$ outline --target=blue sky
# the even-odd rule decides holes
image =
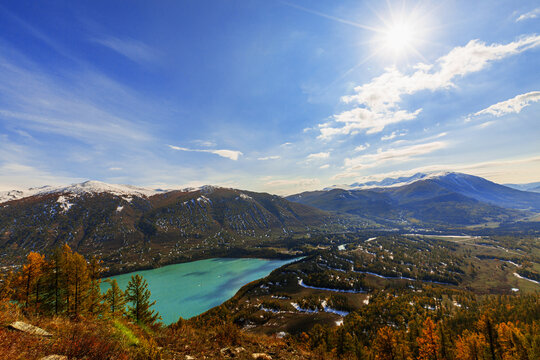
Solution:
[[[540,7],[536,1],[350,1],[200,0],[196,1],[64,1],[37,2],[2,1],[0,11],[0,190],[77,182],[89,179],[146,186],[173,187],[213,184],[281,194],[421,171],[453,170],[476,174],[501,183],[540,181]]]

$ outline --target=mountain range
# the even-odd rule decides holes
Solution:
[[[540,192],[540,182],[532,182],[534,183],[518,184],[504,184],[505,186],[519,190],[525,191],[536,192]]]
[[[411,177],[399,178],[361,184],[352,184],[343,189],[336,186],[320,191],[312,191],[288,196],[287,199],[296,202],[326,210],[352,214],[359,214],[379,220],[406,221],[419,221],[434,224],[446,224],[469,225],[490,222],[505,222],[519,219],[540,211],[540,194],[518,190],[489,181],[480,177],[460,173],[446,172],[431,174],[417,174]]]
[[[261,245],[292,238],[294,234],[328,233],[356,230],[360,227],[409,227],[423,224],[435,227],[461,227],[471,225],[508,223],[531,218],[540,213],[540,193],[527,192],[500,185],[479,177],[458,173],[440,173],[436,174],[418,174],[408,178],[387,179],[377,183],[357,184],[360,188],[329,188],[325,190],[305,192],[284,198],[276,195],[212,186],[174,190],[150,189],[126,185],[116,185],[92,181],[60,187],[46,187],[0,192],[0,266],[19,264],[29,251],[49,252],[64,242],[85,256],[98,255],[116,272],[120,272],[217,255],[225,256],[248,250],[261,251]]]
[[[30,250],[46,253],[64,242],[86,256],[98,255],[109,265],[116,265],[118,271],[127,271],[132,266],[150,266],[161,263],[177,262],[196,257],[205,257],[205,253],[221,251],[225,256],[230,249],[254,247],[264,242],[298,232],[308,233],[334,226],[340,227],[338,217],[325,211],[289,201],[276,195],[209,186],[194,189],[172,190],[154,190],[122,185],[114,185],[93,181],[63,187],[50,187],[0,193],[0,265],[6,265],[9,260],[16,264]]]

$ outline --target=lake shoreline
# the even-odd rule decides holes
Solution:
[[[224,251],[220,251],[201,254],[195,254],[189,257],[175,259],[158,263],[150,264],[142,264],[119,270],[107,270],[102,273],[101,279],[125,274],[140,271],[156,269],[166,266],[186,263],[216,258],[221,258],[225,259],[236,258],[259,259],[266,260],[286,260],[304,257],[307,255],[303,253],[297,254],[289,254],[277,252],[265,251],[260,251],[263,249],[245,249],[235,248]]]
[[[120,288],[125,289],[130,280],[131,276],[138,273],[148,282],[148,287],[152,294],[151,299],[157,301],[154,308],[163,318],[163,323],[167,325],[178,321],[179,316],[186,319],[202,314],[220,305],[234,297],[240,289],[253,282],[266,277],[273,271],[301,259],[296,258],[283,260],[250,258],[213,258],[184,263],[169,265],[154,269],[141,270],[111,277],[117,281]],[[106,292],[110,285],[104,280],[101,284],[102,293]]]

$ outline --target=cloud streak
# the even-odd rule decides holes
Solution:
[[[376,153],[366,154],[344,159],[344,165],[345,171],[334,176],[333,179],[350,178],[350,177],[359,176],[358,171],[368,169],[374,168],[387,163],[404,162],[413,160],[419,157],[439,150],[447,147],[449,143],[442,141],[435,141],[433,142],[405,146],[397,148],[391,148],[384,150],[379,148]]]
[[[540,91],[533,91],[528,93],[517,95],[516,97],[509,99],[505,101],[499,102],[484,109],[473,114],[475,115],[473,116],[490,115],[497,117],[500,117],[508,114],[515,113],[520,113],[522,109],[536,102],[540,102]]]
[[[321,152],[317,153],[313,153],[308,155],[307,158],[308,161],[313,161],[327,159],[329,158],[330,154],[329,152]]]
[[[257,158],[257,160],[262,161],[272,160],[276,160],[281,158],[281,156],[277,155],[273,155],[271,156],[261,157]]]
[[[168,145],[168,147],[172,149],[177,151],[196,152],[209,153],[217,155],[221,157],[227,158],[231,160],[237,161],[239,157],[243,155],[243,153],[239,151],[222,149],[221,150],[201,149],[193,149],[175,146],[173,145]]]
[[[517,16],[516,22],[537,18],[540,14],[540,7],[526,13],[522,14],[518,17]]]
[[[465,46],[453,48],[448,54],[441,57],[433,64],[418,64],[414,67],[415,71],[410,74],[403,73],[394,67],[388,69],[381,75],[375,78],[370,82],[355,88],[355,94],[342,97],[342,101],[348,104],[356,104],[354,108],[333,116],[333,120],[319,125],[320,139],[327,140],[337,135],[354,135],[364,130],[367,134],[378,133],[390,124],[416,119],[422,108],[412,111],[404,110],[400,108],[404,96],[427,90],[432,92],[455,87],[455,80],[466,75],[483,70],[492,62],[521,53],[530,49],[540,46],[540,35],[530,35],[509,43],[488,45],[478,40],[471,40]]]
[[[155,62],[157,58],[156,55],[156,51],[151,48],[147,45],[139,41],[129,38],[122,39],[110,36],[109,37],[97,38],[92,39],[93,42],[105,47],[131,60],[140,64]]]

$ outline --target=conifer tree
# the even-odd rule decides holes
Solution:
[[[44,256],[34,252],[30,252],[27,257],[27,262],[23,265],[22,270],[17,279],[17,284],[16,288],[17,290],[15,299],[22,303],[27,310],[30,305],[32,296],[34,296],[35,306],[37,307],[39,300],[39,290],[45,264]]]
[[[108,309],[107,309],[110,313],[112,317],[120,317],[124,315],[126,302],[124,292],[120,288],[115,278],[112,280],[107,280],[111,285],[104,296],[104,299]]]
[[[438,354],[438,350],[440,342],[439,336],[437,333],[435,324],[429,316],[424,322],[422,331],[420,336],[417,341],[419,346],[419,359],[424,360],[439,360]]]
[[[148,283],[138,274],[131,277],[131,279],[127,286],[125,293],[126,300],[133,305],[128,307],[128,316],[137,323],[148,325],[154,325],[158,319],[161,319],[158,313],[150,309],[155,303],[155,301],[150,304],[150,299],[151,293],[148,289]]]
[[[44,281],[45,285],[44,298],[44,304],[46,312],[56,315],[59,315],[64,312],[67,300],[67,291],[65,286],[66,270],[66,264],[67,252],[72,252],[68,245],[64,245],[64,246],[56,248],[53,252],[48,262]]]
[[[102,262],[98,259],[96,257],[92,257],[88,265],[89,278],[90,280],[88,296],[88,312],[91,314],[97,315],[103,312],[104,308],[102,301],[103,297],[100,286],[101,284],[101,274],[103,271]]]
[[[1,279],[0,284],[0,301],[4,300],[8,300],[12,298],[13,293],[14,289],[13,284],[15,276],[13,272],[11,270],[1,275],[0,274]]]

